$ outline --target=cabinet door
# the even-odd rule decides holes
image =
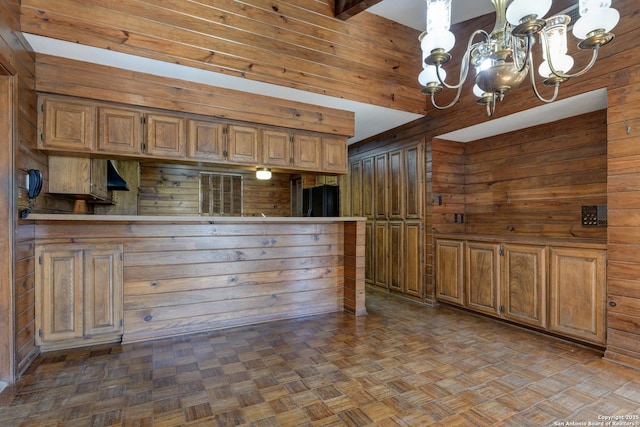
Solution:
[[[227,149],[226,157],[228,161],[235,163],[241,163],[255,165],[259,163],[258,129],[252,127],[233,125],[229,125],[227,129]]]
[[[78,100],[69,99],[61,100],[54,97],[43,97],[39,99],[40,107],[40,113],[38,117],[40,137],[38,141],[38,149],[58,149],[79,152],[89,152],[95,150],[96,144],[96,108],[94,104]]]
[[[495,316],[499,316],[500,276],[500,244],[477,242],[467,242],[465,246],[465,284],[466,306],[471,309]]]
[[[292,158],[292,148],[291,133],[284,131],[266,130],[262,130],[261,133],[263,157],[262,158],[262,163],[266,166],[278,166],[287,167],[291,166]]]
[[[306,170],[321,170],[322,164],[321,137],[313,135],[298,134],[294,135],[293,154],[293,165],[297,168],[302,168]]]
[[[375,276],[374,265],[375,267],[375,250],[374,221],[366,221],[365,228],[365,282],[369,284],[374,284]]]
[[[36,256],[39,261],[39,266],[36,270],[36,308],[39,312],[39,316],[36,316],[36,322],[39,332],[36,338],[38,345],[83,338],[83,267],[83,250],[65,247],[51,246],[46,249],[42,247],[36,248]]]
[[[407,219],[418,219],[422,218],[423,212],[423,189],[422,164],[422,145],[417,146],[404,149],[404,153],[405,197],[405,203],[404,210]]]
[[[436,240],[436,251],[435,255],[436,259],[435,271],[436,277],[436,298],[443,301],[460,305],[463,305],[463,271],[464,267],[463,262],[463,242],[454,240]]]
[[[181,117],[167,115],[153,114],[148,114],[146,120],[146,141],[145,152],[147,155],[162,158],[185,158],[185,144],[186,138],[185,119]]]
[[[374,285],[387,289],[388,287],[388,241],[387,236],[388,232],[387,228],[388,228],[386,221],[376,221],[374,227],[374,236],[375,240],[374,249],[374,272],[375,276]]]
[[[374,204],[375,210],[374,214],[376,219],[386,219],[389,217],[388,206],[388,193],[387,188],[388,184],[387,179],[388,179],[387,162],[387,154],[383,154],[375,157],[375,173],[374,177],[375,205]]]
[[[189,159],[205,160],[215,162],[220,162],[224,160],[224,130],[225,124],[217,122],[191,119],[187,119],[187,155]]]
[[[404,223],[401,221],[390,221],[388,227],[388,241],[389,245],[386,249],[388,256],[388,271],[389,281],[388,286],[391,290],[404,293],[404,257],[405,253],[404,230]]]
[[[349,175],[350,194],[351,196],[350,201],[351,209],[350,216],[354,216],[359,217],[364,215],[362,211],[362,197],[363,193],[362,180],[362,169],[360,160],[351,163]]]
[[[374,158],[367,158],[362,160],[362,215],[372,220],[374,216],[374,202],[376,198],[374,186]]]
[[[85,251],[84,260],[84,333],[86,339],[109,334],[117,336],[122,334],[122,299],[123,269],[121,257],[122,249],[120,245],[98,245]]]
[[[504,248],[503,287],[503,314],[504,318],[517,322],[543,328],[546,328],[546,292],[547,275],[546,268],[547,262],[546,247],[533,245],[505,244]]]
[[[136,155],[142,153],[143,131],[143,117],[141,111],[118,108],[104,107],[98,107],[98,150],[102,152],[121,154],[131,154]]]
[[[389,203],[389,213],[391,219],[399,219],[404,218],[404,200],[405,184],[403,154],[402,150],[390,152],[388,158],[389,167],[388,171]]]
[[[343,137],[322,137],[322,170],[326,172],[334,172],[343,174],[347,172],[348,157],[347,146],[347,139]]]
[[[424,280],[423,265],[423,247],[424,249],[422,226],[421,222],[417,221],[407,221],[405,225],[404,241],[405,240],[403,261],[404,263],[404,290],[406,294],[415,297],[422,298],[424,293],[424,288],[423,284]]]
[[[571,337],[599,344],[605,344],[605,318],[606,314],[605,305],[605,291],[606,285],[605,264],[605,252],[601,250],[573,248],[550,248],[550,305],[549,330]]]

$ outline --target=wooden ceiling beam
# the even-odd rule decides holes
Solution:
[[[382,0],[335,0],[335,10],[334,14],[336,18],[340,19],[345,21],[350,18],[372,6],[380,2]]]

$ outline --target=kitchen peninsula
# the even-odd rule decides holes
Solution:
[[[364,287],[364,218],[231,217],[70,215],[34,214],[29,217],[35,224],[37,266],[36,270],[37,325],[40,344],[43,350],[78,346],[121,339],[125,343],[206,331],[235,326],[341,311],[359,315],[366,315]]]

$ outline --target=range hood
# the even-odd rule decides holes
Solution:
[[[113,161],[114,160],[107,160],[107,191],[129,191],[127,183],[120,175]]]

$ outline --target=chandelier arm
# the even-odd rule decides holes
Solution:
[[[584,74],[590,70],[593,66],[597,60],[598,56],[599,49],[599,45],[593,46],[593,52],[591,60],[587,66],[581,70],[575,73],[571,74],[564,73],[555,69],[552,62],[552,58],[549,53],[548,44],[547,42],[547,56],[550,69],[553,74],[558,77],[566,79],[578,77]]]
[[[462,89],[462,84],[458,86],[457,92],[455,98],[448,104],[444,106],[440,106],[436,104],[435,99],[435,93],[431,93],[431,102],[432,104],[436,109],[443,110],[447,109],[451,107],[457,103],[461,95]]]
[[[549,99],[544,98],[540,93],[537,88],[535,80],[535,74],[531,69],[529,73],[530,75],[530,80],[533,91],[537,98],[541,101],[545,103],[550,103],[555,101],[559,93],[559,88],[560,82],[554,84],[554,91],[553,96]],[[532,54],[530,51],[529,56],[529,62],[533,68],[533,61]]]
[[[470,57],[471,53],[478,43],[473,43],[474,38],[478,35],[483,35],[487,42],[490,38],[489,34],[483,30],[476,30],[469,38],[464,56],[461,65],[459,80],[457,84],[452,85],[447,83],[441,78],[440,71],[440,64],[438,63],[435,64],[437,77],[440,84],[448,89],[458,89],[462,87],[467,78],[470,67]],[[434,103],[434,107],[439,108],[435,105]]]
[[[527,66],[528,62],[527,60],[523,61],[522,65],[519,64],[518,56],[517,54],[518,50],[516,45],[518,38],[510,36],[512,41],[513,47],[513,58],[514,64],[518,70],[519,73],[523,72]],[[527,34],[526,53],[524,57],[529,59],[529,63],[531,59],[532,43],[532,34]]]

